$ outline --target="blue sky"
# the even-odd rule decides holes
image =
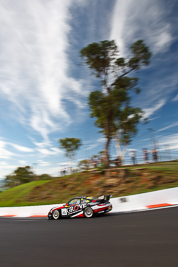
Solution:
[[[142,108],[149,119],[148,125],[140,124],[138,133],[127,150],[135,149],[140,156],[143,147],[151,148],[151,142],[149,128],[153,128],[153,132],[162,152],[167,147],[176,158],[178,150],[178,29],[178,0],[154,0],[67,0],[63,1],[55,0],[0,0],[0,7],[0,119],[0,177],[10,174],[19,166],[31,165],[37,174],[48,173],[52,175],[57,175],[62,167],[67,165],[68,159],[64,156],[64,152],[58,148],[58,138],[73,137],[82,138],[83,146],[77,154],[76,160],[81,160],[91,156],[104,149],[104,139],[94,124],[94,120],[89,117],[90,112],[87,103],[87,97],[91,91],[99,88],[99,82],[92,77],[86,67],[82,65],[79,55],[79,51],[90,43],[105,40],[115,40],[122,55],[127,57],[129,53],[129,46],[138,39],[143,39],[152,52],[151,65],[132,75],[139,77],[139,85],[142,90],[141,94],[133,97],[132,104]],[[113,142],[110,150],[113,158],[116,154],[115,147]]]

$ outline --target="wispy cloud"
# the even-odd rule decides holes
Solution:
[[[91,150],[99,146],[105,142],[106,140],[106,138],[104,137],[102,137],[98,139],[94,142],[92,141],[84,141],[85,149],[86,150]]]
[[[98,147],[98,144],[96,143],[94,144],[86,145],[88,146],[84,149],[87,150],[92,150],[94,148]]]
[[[23,146],[10,142],[7,141],[2,139],[1,141],[0,139],[0,158],[5,159],[11,159],[12,157],[16,157],[19,155],[15,153],[13,149],[12,151],[12,147],[16,149],[15,150],[19,151],[23,153],[31,153],[35,152],[35,149],[30,148],[25,146]]]
[[[163,107],[166,101],[163,99],[161,100],[157,103],[157,104],[150,108],[147,108],[143,110],[144,112],[144,117],[147,118],[148,118],[161,108]]]
[[[50,166],[50,162],[42,161],[43,160],[38,160],[38,165],[42,167],[46,167]]]
[[[3,159],[8,159],[10,158],[15,154],[13,153],[6,148],[7,143],[6,142],[1,140],[0,143],[0,158]]]
[[[49,156],[56,155],[62,152],[58,149],[56,148],[45,149],[47,148],[38,148],[37,150],[41,155],[45,156]]]
[[[162,55],[170,49],[172,44],[175,40],[175,27],[177,30],[177,19],[174,17],[174,22],[171,20],[170,13],[173,12],[176,1],[173,1],[167,5],[166,1],[154,1],[146,0],[142,1],[138,0],[125,0],[127,1],[117,0],[114,9],[112,18],[110,39],[115,39],[119,47],[121,54],[127,57],[130,53],[129,48],[132,43],[139,39],[143,39],[152,53],[151,64],[143,71],[139,73],[140,83],[139,81],[139,86],[143,89],[141,93],[133,103],[144,108],[148,108],[151,106],[155,106],[164,93],[164,99],[168,100],[171,93],[177,90],[177,84],[178,80],[176,71],[171,71],[172,65],[176,66],[178,58],[176,53],[169,54],[169,57]],[[152,75],[150,79],[150,71],[152,71]],[[161,62],[162,66],[160,69],[160,63]]]
[[[82,86],[83,82],[75,79],[69,75],[69,71],[72,64],[69,59],[68,54],[70,47],[68,39],[71,29],[70,25],[71,17],[69,9],[73,1],[59,1],[53,0],[49,1],[35,0],[23,2],[19,0],[15,1],[9,0],[0,3],[0,37],[1,41],[0,52],[0,91],[4,99],[6,99],[11,102],[21,115],[16,118],[42,135],[43,139],[47,139],[49,133],[63,128],[64,122],[67,127],[71,122],[71,118],[66,105],[65,100],[72,102],[77,106],[80,102],[80,98],[83,94]]]
[[[24,152],[25,152],[29,153],[34,152],[34,149],[28,147],[22,146],[15,144],[11,143],[7,143],[9,144],[19,151]]]
[[[26,160],[20,160],[18,161],[20,165],[24,166],[28,166],[26,165],[28,164]]]
[[[156,132],[160,132],[168,129],[171,128],[178,126],[178,122],[174,122],[176,123],[173,123],[167,126],[156,131]]]
[[[173,102],[178,101],[178,93],[172,100]]]
[[[169,150],[170,149],[174,149],[177,150],[178,148],[178,134],[171,134],[173,135],[169,135],[165,137],[159,138],[159,145],[168,145]]]
[[[146,40],[146,43],[150,46],[153,53],[161,52],[165,52],[168,48],[173,40],[172,32],[171,26],[169,22],[163,21],[163,18],[169,11],[162,1],[154,1],[146,0],[142,1],[136,0],[129,0],[123,1],[121,0],[117,0],[115,6],[114,11],[114,15],[112,19],[112,27],[111,34],[110,38],[116,40],[119,45],[121,53],[127,54],[128,44],[130,45],[133,41],[138,39],[142,39]]]

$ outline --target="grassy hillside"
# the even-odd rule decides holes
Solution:
[[[113,197],[135,194],[157,190],[174,187],[178,187],[178,162],[164,162],[154,164],[124,167],[120,168],[124,171],[124,175],[120,179],[113,178],[115,179],[106,178],[105,174],[102,174],[95,171],[78,173],[66,176],[43,181],[36,181],[15,187],[0,193],[0,207],[11,206],[40,205],[62,203],[66,202],[71,198],[77,196],[82,196],[86,195],[93,196],[98,196],[104,194],[112,194]]]

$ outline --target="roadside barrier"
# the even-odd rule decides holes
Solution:
[[[178,205],[178,187],[173,188],[146,193],[139,194],[128,196],[113,198],[109,201],[113,204],[113,208],[111,212],[115,213],[130,212],[142,211],[149,210],[157,208],[169,207],[174,205]],[[15,207],[0,207],[0,217],[46,217],[50,209],[54,207],[58,207],[64,204],[54,204],[50,205],[33,206]]]
[[[178,204],[178,187],[173,188],[161,190],[160,190],[147,193],[138,194],[129,196],[114,198],[112,200],[113,209],[112,212],[129,212],[145,210],[149,210],[155,208],[167,207],[171,206],[176,205]]]

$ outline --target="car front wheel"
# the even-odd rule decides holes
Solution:
[[[52,213],[52,218],[56,220],[60,218],[60,214],[58,210],[54,210]]]
[[[84,216],[87,218],[91,218],[93,215],[93,211],[90,207],[86,207],[84,211]]]

